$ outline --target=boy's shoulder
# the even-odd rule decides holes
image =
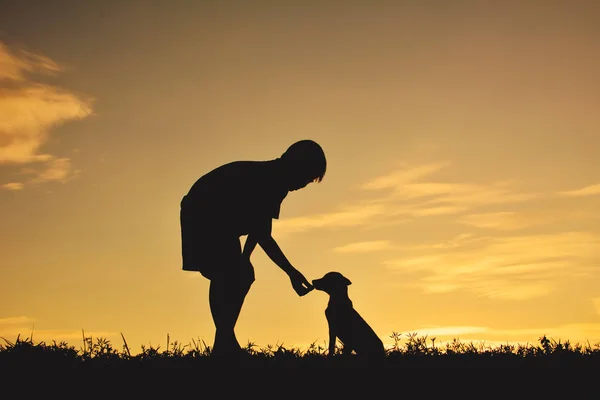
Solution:
[[[287,186],[281,176],[281,170],[276,162],[262,161],[235,161],[220,166],[198,179],[184,198],[187,205],[195,208],[208,209],[217,214],[221,215],[219,210],[229,210],[234,204],[238,209],[238,214],[244,210],[251,210],[255,212],[268,214],[272,218],[279,218],[279,209],[281,203],[288,193]]]
[[[226,177],[247,179],[276,178],[279,176],[281,169],[276,160],[261,161],[247,160],[243,160],[241,161],[234,161],[220,166],[207,174],[225,178]]]
[[[230,188],[231,191],[234,187],[254,189],[258,191],[274,186],[277,187],[284,186],[280,176],[280,170],[279,166],[275,160],[263,161],[243,160],[241,161],[233,161],[222,165],[201,176],[193,186],[195,190],[212,190],[218,188]]]

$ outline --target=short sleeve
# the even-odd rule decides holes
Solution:
[[[271,206],[270,213],[272,219],[279,219],[280,213],[281,205],[283,201],[287,195],[288,191],[281,191],[275,195],[274,198],[273,202]]]
[[[276,205],[272,208],[272,210],[271,215],[272,219],[279,219],[280,209],[280,204]]]

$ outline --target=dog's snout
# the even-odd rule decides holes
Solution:
[[[319,290],[323,290],[323,283],[322,279],[316,279],[312,280],[312,285],[315,289]]]

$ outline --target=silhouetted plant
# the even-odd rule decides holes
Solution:
[[[411,333],[404,335],[407,339],[403,341],[403,335],[394,331],[390,336],[394,342],[386,351],[385,367],[460,366],[575,366],[581,365],[598,367],[600,363],[600,343],[574,344],[569,341],[555,340],[544,335],[538,339],[538,345],[526,344],[502,344],[495,347],[481,343],[464,343],[457,338],[442,345],[436,345],[436,339]],[[109,339],[99,337],[94,339],[82,332],[83,345],[79,350],[65,342],[35,343],[31,337],[23,339],[19,334],[14,342],[4,338],[4,343],[0,343],[0,362],[4,365],[21,366],[90,365],[95,366],[120,365],[208,365],[212,350],[203,340],[197,339],[185,344],[167,336],[167,344],[163,351],[161,346],[142,345],[139,354],[133,354],[122,333],[123,346],[121,352],[115,348]],[[305,367],[344,367],[363,366],[354,354],[343,354],[343,347],[335,347],[334,354],[329,355],[326,345],[313,342],[305,349],[293,346],[287,348],[283,343],[259,347],[254,341],[249,341],[242,349],[246,356],[240,365],[254,366]]]

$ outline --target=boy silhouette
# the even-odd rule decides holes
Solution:
[[[255,278],[254,269],[249,258],[258,243],[270,259],[288,275],[293,289],[302,297],[314,288],[301,272],[290,263],[272,236],[272,219],[278,219],[282,202],[289,192],[303,188],[311,182],[321,182],[326,172],[326,157],[320,145],[311,140],[302,140],[293,144],[278,158],[265,161],[235,161],[222,165],[200,177],[192,186],[181,202],[180,217],[182,248],[182,269],[186,271],[197,271],[210,280],[209,295],[209,304],[216,331],[211,355],[228,356],[242,354],[234,331],[244,300]],[[242,252],[239,237],[247,236]]]

